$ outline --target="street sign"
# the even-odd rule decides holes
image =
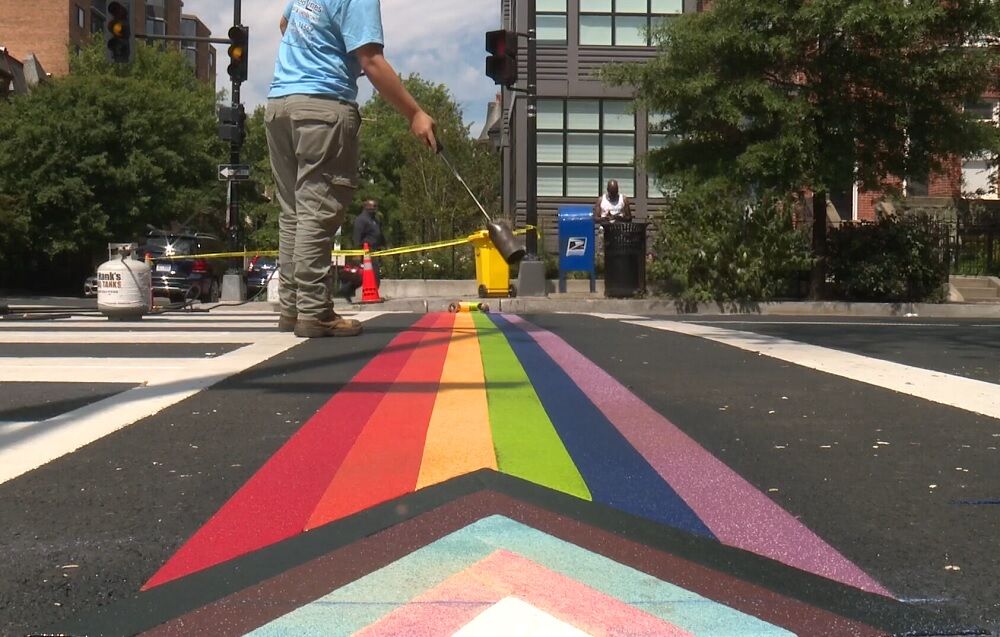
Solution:
[[[248,181],[250,178],[250,166],[242,164],[225,164],[219,165],[218,172],[218,179],[221,181]]]

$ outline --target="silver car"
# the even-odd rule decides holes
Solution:
[[[86,278],[83,287],[84,297],[96,297],[98,292],[98,278],[95,274]]]

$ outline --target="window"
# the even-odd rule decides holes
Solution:
[[[77,6],[77,22],[78,26],[81,30],[85,28],[85,20],[86,16],[84,11],[81,7]]]
[[[986,154],[976,156],[966,157],[962,164],[962,190],[965,195],[974,198],[998,199],[998,178],[995,160]],[[993,99],[983,99],[965,105],[965,111],[977,119],[984,122],[991,122],[996,126],[1000,117],[1000,101]]]
[[[106,0],[91,0],[91,33],[101,33],[104,31],[106,20]]]
[[[647,152],[657,150],[666,147],[674,137],[662,131],[665,124],[669,119],[669,115],[660,113],[650,113],[648,119]],[[662,198],[668,196],[670,193],[664,190],[661,185],[657,183],[655,176],[647,169],[647,196],[650,198]]]
[[[683,0],[580,0],[580,46],[651,46],[649,30],[662,20],[683,13]]]
[[[627,196],[633,196],[635,191],[635,118],[628,100],[562,100],[540,99],[538,103],[538,135],[537,150],[538,172],[538,195],[561,197],[597,197],[604,189],[603,184],[612,179],[618,180],[621,192]]]
[[[186,58],[193,67],[197,68],[198,59],[197,44],[194,40],[183,40],[181,43],[181,49]],[[183,18],[181,21],[181,36],[197,37],[197,23],[194,19]]]
[[[145,33],[149,35],[166,35],[166,11],[165,0],[147,0],[145,4]],[[149,41],[148,44],[152,45],[154,41]]]
[[[536,0],[536,28],[537,40],[541,42],[562,43],[567,42],[567,0]]]

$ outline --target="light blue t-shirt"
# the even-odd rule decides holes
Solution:
[[[283,15],[289,23],[280,44],[269,98],[296,94],[313,95],[327,95],[351,102],[357,101],[357,79],[361,73],[360,64],[353,52],[367,44],[384,44],[379,0],[290,0]]]

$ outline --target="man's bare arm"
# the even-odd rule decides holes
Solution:
[[[288,20],[283,16],[279,24],[280,31],[283,36],[285,32],[288,25]]]
[[[437,145],[435,133],[436,123],[419,105],[401,82],[399,76],[383,55],[381,44],[368,44],[361,47],[354,52],[358,59],[363,71],[376,89],[393,107],[409,121],[411,133],[430,148],[436,151]]]

